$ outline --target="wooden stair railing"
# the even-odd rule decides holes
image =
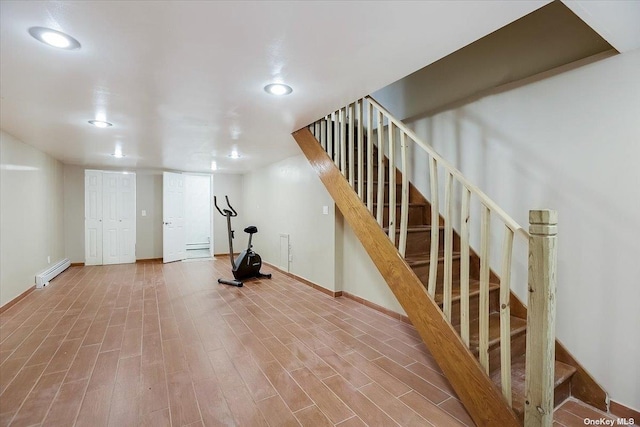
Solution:
[[[516,414],[506,405],[500,392],[483,370],[473,355],[460,339],[454,328],[444,317],[435,301],[428,295],[419,279],[411,268],[406,263],[365,205],[360,200],[351,186],[308,129],[304,128],[293,133],[298,144],[328,190],[346,220],[350,225],[409,317],[452,385],[476,424],[483,426],[519,426]]]
[[[540,233],[555,230],[555,224],[545,224],[557,220],[554,211],[531,211],[531,236],[476,187],[371,98],[366,97],[327,116],[293,135],[417,329],[450,381],[469,413],[478,425],[511,425],[525,420],[525,425],[551,425],[554,402],[559,403],[571,394],[592,405],[606,410],[606,393],[554,338],[553,331],[554,306],[528,311],[511,291],[510,284],[514,238],[523,237],[529,244],[529,290],[545,285],[539,293],[555,292],[553,267],[533,268],[556,259],[553,251],[536,253],[530,249],[556,247],[542,242],[555,241],[555,234],[548,236]],[[431,195],[429,202],[409,181],[408,142],[427,152]],[[491,217],[503,222],[505,232],[499,278],[489,267]],[[470,248],[470,216],[472,195],[481,213],[480,226],[480,254]],[[453,210],[456,185],[460,188],[460,220],[454,225]],[[444,176],[444,203],[440,210],[438,179]],[[528,346],[532,354],[525,359],[525,341],[534,339],[538,342]],[[527,316],[530,325],[535,325],[533,333],[527,331]],[[502,398],[496,398],[496,386],[502,390]],[[530,298],[529,307],[537,307],[537,303]],[[470,383],[468,376],[472,371],[475,375]]]

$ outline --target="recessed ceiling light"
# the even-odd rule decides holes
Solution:
[[[118,158],[122,158],[126,156],[122,153],[122,149],[120,147],[116,147],[116,148],[113,154],[111,154],[113,157]]]
[[[74,38],[57,30],[41,27],[31,27],[28,31],[31,36],[44,43],[53,47],[70,50],[79,49],[81,46],[79,42]]]
[[[237,159],[241,157],[239,153],[235,150],[234,150],[227,156],[233,159]]]
[[[292,93],[292,88],[289,86],[284,84],[278,83],[273,83],[275,84],[270,84],[264,87],[264,89],[267,93],[272,94],[278,96],[288,95],[288,94]]]
[[[105,121],[97,120],[90,120],[87,122],[99,128],[105,128],[113,126],[113,124]]]
[[[216,171],[217,169],[217,163],[214,161],[212,161],[211,164],[211,169],[212,171]]]

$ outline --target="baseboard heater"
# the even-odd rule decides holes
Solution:
[[[52,266],[46,270],[35,276],[35,280],[36,288],[40,289],[48,285],[50,281],[69,267],[71,263],[69,259],[65,258]]]
[[[186,249],[188,250],[192,250],[209,249],[210,247],[210,243],[208,242],[203,242],[201,243],[188,243]]]

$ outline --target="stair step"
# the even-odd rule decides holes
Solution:
[[[428,253],[430,250],[430,246],[432,229],[431,225],[409,225],[407,229],[406,244],[406,256],[409,257]],[[438,235],[439,247],[443,249],[445,240],[444,226],[440,226]],[[400,236],[399,227],[396,227],[396,234],[395,243],[398,248],[399,246]],[[383,230],[387,236],[389,233],[389,227],[384,227]]]
[[[428,206],[424,203],[423,203],[412,202],[408,204],[410,208],[413,207],[424,207]],[[401,202],[398,196],[398,199],[395,204],[397,208],[401,208]],[[383,205],[384,208],[389,208],[390,204],[386,201]],[[374,207],[377,207],[378,203],[376,203],[378,202],[374,203]]]
[[[461,309],[460,282],[459,278],[455,274],[452,283],[451,320],[451,323],[458,331],[461,320]],[[472,320],[479,318],[480,308],[480,285],[477,279],[470,278],[469,291],[469,319]],[[499,311],[499,284],[495,283],[489,283],[489,312]],[[436,282],[436,292],[434,297],[435,301],[442,310],[444,306],[443,297],[443,280],[441,279]]]
[[[500,312],[494,312],[489,315],[489,350],[500,344]],[[479,318],[470,323],[470,343],[470,348],[474,354],[477,354],[479,350]],[[526,320],[512,316],[510,317],[511,335],[512,339],[526,332]]]
[[[430,257],[427,253],[426,255],[421,255],[406,257],[405,259],[408,265],[413,268],[424,266],[428,266],[430,263]],[[443,250],[438,253],[438,262],[444,262],[445,258]],[[460,252],[452,252],[452,260],[460,260]]]
[[[429,218],[425,209],[427,205],[424,203],[415,203],[413,202],[408,204],[408,226],[419,226],[429,222]],[[383,203],[383,226],[387,227],[389,220],[389,213],[390,207],[389,203]],[[395,206],[396,214],[396,222],[397,220],[396,228],[398,231],[400,223],[401,205],[399,199]],[[373,203],[373,213],[377,212],[378,203]]]
[[[525,372],[526,370],[525,355],[515,358],[512,362],[512,373],[511,377],[512,387],[512,406],[515,412],[522,416],[524,411],[525,389]],[[554,388],[557,390],[566,386],[568,388],[570,379],[576,371],[576,368],[555,360],[554,377]],[[491,374],[491,380],[501,388],[501,381],[500,370],[498,369]],[[568,396],[563,393],[556,392],[554,406],[565,400]]]
[[[407,232],[410,233],[417,233],[430,232],[432,227],[430,226],[432,225],[413,225],[415,226],[410,226],[407,228]],[[389,232],[389,227],[384,227],[383,229],[386,234],[390,233]],[[439,226],[440,230],[444,230],[445,226]],[[397,227],[395,231],[398,231]]]
[[[470,299],[475,296],[480,294],[480,280],[469,278],[469,295]],[[460,290],[460,280],[455,278],[452,282],[452,302],[455,302],[461,299]],[[439,288],[434,297],[437,304],[442,305],[443,303],[443,297],[442,290],[443,289]],[[498,283],[489,283],[489,293],[499,290],[500,286]]]
[[[383,199],[386,204],[389,200],[389,183],[385,182],[383,189]],[[377,203],[378,197],[378,188],[377,179],[373,183],[373,199],[374,203]],[[402,187],[402,182],[400,181],[396,183],[396,193],[397,197],[401,197]],[[410,197],[410,204],[412,199],[411,191],[409,195]],[[356,180],[355,186],[357,189],[358,184]],[[367,184],[365,180],[364,186],[367,188]]]

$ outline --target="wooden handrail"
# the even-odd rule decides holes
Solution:
[[[475,185],[471,182],[456,168],[439,155],[433,148],[426,144],[410,129],[400,121],[394,118],[387,110],[374,100],[370,95],[365,98],[370,102],[380,111],[386,116],[388,120],[409,136],[414,142],[428,153],[433,158],[437,161],[438,165],[443,167],[456,178],[456,180],[469,189],[472,193],[478,197],[482,204],[488,208],[494,213],[515,233],[526,239],[529,239],[529,233],[514,220],[482,191]]]

